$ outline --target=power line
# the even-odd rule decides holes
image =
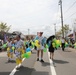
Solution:
[[[69,18],[76,14],[76,12],[75,12],[72,14],[63,21],[69,20],[67,19]]]
[[[65,12],[65,13],[69,11],[74,5],[75,3],[76,5],[76,0]]]

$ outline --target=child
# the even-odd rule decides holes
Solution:
[[[7,45],[7,51],[8,61],[12,60],[10,59],[13,58],[12,54],[13,52],[11,48],[12,46],[11,42],[12,44],[11,39],[12,38],[8,38]]]
[[[24,44],[20,37],[20,35],[17,35],[16,38],[17,40],[15,48],[16,47],[15,53],[16,55],[16,60],[17,68],[20,68],[19,64],[23,63],[22,62],[22,56],[21,58],[22,53],[22,50],[26,50],[25,49]],[[22,48],[23,48],[24,49],[22,49]]]

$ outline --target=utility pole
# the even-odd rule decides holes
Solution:
[[[56,24],[54,24],[55,34],[56,37]]]
[[[73,29],[73,37],[76,42],[76,36],[75,31],[76,27],[75,29],[76,23],[76,22],[74,22]]]
[[[61,13],[61,19],[62,31],[62,36],[64,39],[64,34],[63,23],[63,17],[62,6],[62,0],[59,0],[59,2]]]

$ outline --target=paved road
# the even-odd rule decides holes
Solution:
[[[55,54],[55,58],[54,63],[55,61],[55,67],[57,75],[76,75],[76,55],[75,51],[69,48],[66,48],[64,52],[63,52],[60,50],[56,51]]]
[[[19,69],[20,70],[15,70],[16,65],[15,61],[15,57],[12,62],[8,63],[7,60],[6,52],[1,52],[0,55],[0,75],[11,75],[9,74],[13,75],[76,75],[76,54],[75,50],[69,49],[71,48],[66,48],[66,50],[64,52],[60,49],[56,50],[55,53],[54,62],[53,62],[49,59],[48,52],[44,53],[44,61],[46,62],[42,63],[40,61],[36,61],[36,51],[33,51],[33,52],[30,58],[29,59],[25,59],[22,64],[24,66]],[[14,74],[13,73],[14,71]]]

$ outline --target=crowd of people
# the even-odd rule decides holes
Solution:
[[[22,62],[22,59],[25,58],[29,57],[32,53],[32,50],[36,50],[37,52],[37,61],[44,62],[43,56],[44,52],[44,50],[45,48],[48,52],[49,50],[50,56],[49,58],[52,60],[54,59],[54,51],[58,49],[60,47],[62,47],[62,51],[64,51],[65,47],[69,45],[68,44],[63,37],[61,40],[57,39],[56,38],[54,35],[49,37],[50,38],[46,38],[42,36],[43,34],[43,32],[37,32],[37,34],[35,38],[30,40],[31,39],[28,39],[22,40],[20,36],[21,35],[17,35],[15,38],[12,38],[8,37],[7,40],[6,44],[7,48],[7,54],[8,60],[6,61],[11,62],[13,59],[15,53],[16,59],[16,63],[18,67],[16,68],[20,68],[19,64],[23,63]]]

